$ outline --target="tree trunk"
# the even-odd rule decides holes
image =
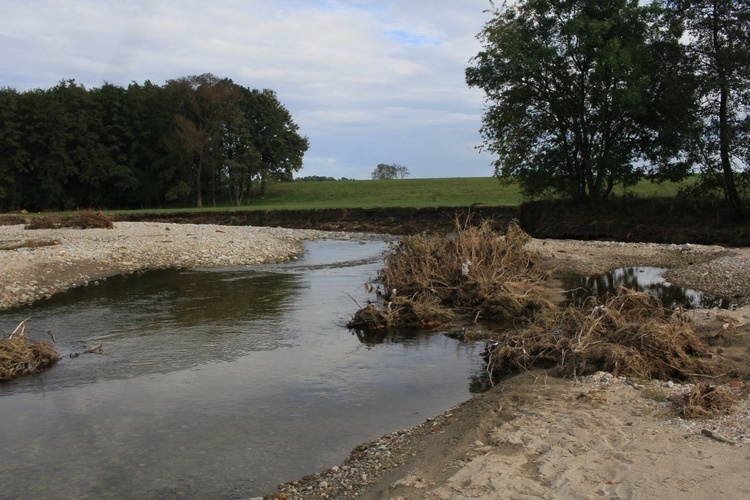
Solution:
[[[742,203],[737,190],[730,155],[730,132],[728,102],[730,89],[723,63],[719,62],[718,69],[720,99],[719,114],[719,137],[720,157],[725,195],[732,211],[732,218],[737,221],[744,221],[744,213]],[[717,60],[722,57],[720,36],[716,10],[714,10],[713,39],[714,52]]]
[[[202,190],[201,185],[202,155],[198,155],[197,160],[197,164],[195,169],[196,173],[195,181],[196,197],[196,208],[202,208]]]

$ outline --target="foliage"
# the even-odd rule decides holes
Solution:
[[[390,165],[381,163],[376,166],[372,173],[372,180],[398,179],[403,179],[410,175],[408,167],[394,163]]]
[[[296,182],[317,182],[332,181],[336,181],[336,179],[332,177],[313,175],[311,176],[297,177],[293,180]],[[346,180],[345,178],[341,180]]]
[[[147,82],[123,88],[107,83],[90,91],[72,80],[64,80],[51,89],[35,89],[21,93],[9,88],[0,88],[0,211],[90,208],[119,208],[153,207],[171,203],[203,205],[204,197],[209,196],[212,206],[221,198],[239,206],[254,186],[263,189],[269,180],[291,180],[292,173],[300,169],[309,141],[298,133],[298,127],[272,91],[248,89],[210,74],[174,79],[161,86]]]
[[[691,104],[691,81],[679,43],[681,32],[678,25],[657,5],[640,5],[637,0],[528,0],[494,10],[494,17],[479,35],[484,47],[466,71],[467,84],[484,90],[488,104],[481,129],[485,149],[498,155],[495,165],[496,175],[503,179],[518,179],[526,195],[541,195],[551,190],[575,198],[606,198],[616,185],[633,186],[647,169],[675,169],[674,157],[680,150],[690,122]]]
[[[745,184],[750,168],[750,0],[669,0],[667,4],[679,14],[687,26],[688,42],[687,49],[693,65],[700,108],[697,116],[699,129],[688,151],[690,163],[699,167],[704,174],[696,187],[699,192],[706,193],[715,189],[721,192],[734,209],[737,219],[743,217],[741,184]]]

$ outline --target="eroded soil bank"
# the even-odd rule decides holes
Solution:
[[[473,220],[492,219],[499,229],[504,229],[512,219],[518,220],[522,229],[535,238],[546,238],[632,242],[714,244],[729,246],[750,246],[750,224],[732,221],[724,207],[712,202],[690,202],[675,199],[653,200],[616,200],[596,205],[559,201],[528,202],[519,206],[505,207],[474,206],[462,207],[388,208],[289,210],[191,212],[163,214],[130,214],[117,216],[115,220],[202,223],[237,225],[278,226],[299,229],[313,229],[401,234],[412,234],[423,231],[450,231],[454,229],[457,218],[463,222],[470,216]]]

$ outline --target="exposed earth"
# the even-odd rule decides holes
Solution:
[[[401,430],[356,448],[345,463],[282,486],[268,498],[595,498],[750,498],[750,477],[745,473],[750,462],[750,407],[744,385],[750,380],[750,305],[750,249],[710,245],[637,243],[536,239],[530,244],[543,266],[553,273],[572,272],[591,274],[633,265],[667,267],[670,282],[734,300],[734,310],[696,310],[690,312],[723,376],[705,381],[726,385],[740,397],[735,412],[712,420],[688,421],[677,418],[671,410],[675,398],[693,386],[665,381],[630,380],[603,374],[575,381],[554,378],[551,372],[533,371],[502,381],[487,392],[412,429]],[[115,222],[115,230],[24,230],[18,225],[0,226],[0,306],[10,307],[118,273],[173,266],[237,264],[278,260],[294,256],[301,240],[326,237],[327,233],[266,229],[261,230],[226,227]],[[237,251],[230,255],[222,249],[229,246]],[[8,298],[21,295],[26,298],[19,302]],[[347,237],[342,232],[331,237]]]

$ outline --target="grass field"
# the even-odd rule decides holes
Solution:
[[[478,203],[490,206],[511,206],[519,204],[523,201],[520,191],[516,185],[506,185],[493,177],[480,178],[447,178],[380,180],[365,180],[275,183],[269,185],[263,198],[258,196],[248,200],[243,207],[221,206],[198,209],[189,207],[154,210],[144,210],[148,212],[235,210],[273,210],[339,208],[406,207],[442,207],[467,206]],[[673,197],[680,185],[672,183],[658,185],[647,182],[643,182],[628,192],[636,196],[647,197]]]

